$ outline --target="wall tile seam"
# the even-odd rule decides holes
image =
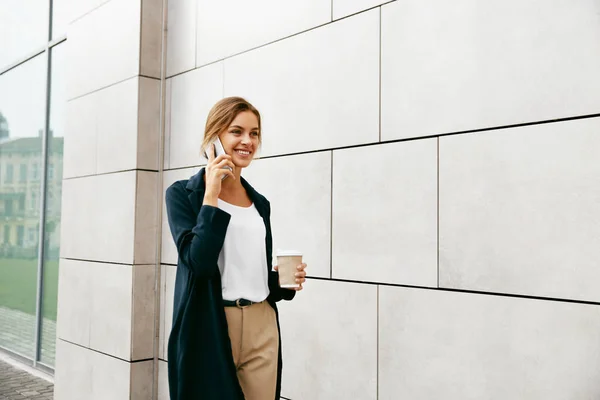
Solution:
[[[330,274],[329,278],[333,278],[333,207],[334,199],[333,201],[334,193],[333,187],[334,179],[334,153],[332,150],[330,153],[330,205],[329,209],[330,219],[330,226],[329,232],[330,236],[329,241],[329,268]]]
[[[192,69],[187,71],[188,73],[192,70],[203,68],[219,62],[224,62],[230,59],[252,51],[257,50],[270,45],[304,34],[311,31],[331,25],[348,18],[367,12],[371,11],[379,6],[376,6],[349,16],[343,17],[336,20],[323,23],[287,36],[282,37],[242,51],[232,54],[222,58],[217,59],[205,64],[199,65],[198,66],[196,62],[196,67]],[[178,73],[166,78],[169,79],[175,76],[183,74],[184,72]]]
[[[93,120],[94,124],[93,129],[94,148],[93,155],[94,158],[93,163],[94,168],[93,171],[94,174],[97,174],[99,169],[99,154],[100,150],[99,141],[99,123],[100,115],[97,113],[93,113]],[[63,181],[65,180],[64,176],[65,170],[63,167]],[[64,151],[63,153],[63,159],[64,157]]]
[[[104,0],[104,1],[94,7],[83,14],[71,20],[68,24],[70,25],[78,21],[88,15],[104,6],[114,0]]]
[[[368,285],[375,285],[379,287],[384,286],[388,287],[412,289],[429,290],[433,291],[454,292],[467,294],[517,298],[545,301],[554,301],[558,302],[600,306],[600,301],[596,302],[587,300],[581,300],[566,298],[558,298],[514,293],[494,292],[489,292],[476,290],[441,287],[420,286],[376,281],[362,281],[338,278],[330,278],[306,275],[307,280],[314,280],[344,283]],[[176,264],[162,262],[162,266],[169,266],[176,267]]]
[[[137,85],[136,112],[135,132],[136,136],[135,149],[135,160],[134,164],[137,171],[137,168],[140,164],[140,151],[139,151],[142,133],[140,128],[142,123],[141,120],[141,111],[142,107],[141,103],[142,95],[142,84],[138,81]],[[136,208],[137,211],[137,204],[138,182],[138,174],[136,171],[136,192],[135,190]],[[141,68],[141,48],[140,50],[140,70]],[[136,231],[136,226],[134,223],[134,236]],[[143,0],[141,1],[143,4]],[[135,248],[134,253],[135,255]]]
[[[258,160],[280,158],[326,152],[331,151],[335,152],[352,149],[414,141],[433,139],[438,139],[457,135],[485,133],[530,126],[558,123],[587,119],[600,118],[600,114],[593,114],[538,121],[517,124],[475,129],[462,131],[434,134],[430,135],[389,140],[377,142],[364,143],[353,145],[297,152],[293,153],[278,154],[263,156]],[[200,168],[206,166],[206,164],[194,164],[192,165],[182,166],[166,169],[163,171],[174,171],[192,168]]]
[[[144,78],[152,80],[160,81],[160,78],[158,78],[154,77],[141,74],[137,75],[142,78]]]
[[[139,23],[138,52],[138,58],[137,75],[140,76],[142,69],[142,48],[143,34],[144,0],[137,0],[139,3]],[[138,89],[139,87],[141,85],[138,85]],[[139,106],[139,99],[138,104]]]
[[[142,125],[141,119],[142,101],[142,86],[140,81],[138,81],[137,86],[137,90],[136,105],[135,109],[136,113],[135,124],[135,162],[136,163],[132,164],[136,166],[135,171],[140,164],[140,143],[142,140],[142,133],[140,128]],[[137,172],[136,175],[136,195],[137,193]],[[135,225],[133,231],[135,234]],[[137,200],[137,194],[136,196],[136,202]],[[140,64],[141,66],[141,59]],[[137,203],[136,208],[137,210]]]
[[[379,399],[379,392],[380,380],[379,378],[380,360],[379,356],[380,352],[380,293],[380,285],[377,285],[376,294],[376,399]]]
[[[140,75],[141,74],[135,74],[122,79],[112,83],[95,89],[89,92],[83,93],[73,97],[67,99],[66,101],[69,102],[76,100],[81,98],[98,92],[128,81],[133,79],[142,77],[144,78],[148,78],[148,77]],[[109,1],[113,1],[115,0],[111,0]]]
[[[166,266],[170,266],[177,267],[177,264],[165,262],[161,262],[161,265]]]
[[[365,143],[354,145],[305,151],[292,153],[278,154],[263,156],[255,161],[266,159],[272,159],[281,158],[326,152],[330,151],[335,152],[359,148],[414,141],[433,139],[438,139],[453,136],[472,134],[483,134],[487,132],[493,132],[508,129],[512,129],[537,125],[567,122],[585,119],[591,119],[600,117],[600,114],[593,114],[589,115],[573,117],[569,117],[562,119],[533,122],[516,125],[510,125],[472,130],[439,134],[407,138],[395,139],[378,142]],[[193,164],[189,165],[181,166],[165,169],[164,172],[195,168],[201,168],[206,166],[206,164]],[[87,175],[88,176],[94,176],[103,174]],[[79,177],[64,179],[74,179]],[[150,171],[154,173],[159,171]]]
[[[136,321],[135,320],[135,315],[136,285],[136,272],[132,267],[131,271],[130,292],[130,304],[129,329],[130,334],[129,337],[129,358],[132,359],[134,354],[135,330]],[[135,254],[135,243],[134,245],[134,256]],[[134,231],[135,233],[135,226]]]
[[[440,288],[440,138],[438,137],[436,141],[436,151],[437,149],[436,160],[437,163],[436,168],[436,193],[437,197],[436,212],[436,228],[437,232],[436,238],[437,242],[436,245],[437,255],[436,259],[437,279],[437,287]]]
[[[376,281],[364,281],[336,278],[327,278],[315,276],[308,276],[305,278],[324,281],[355,284],[368,285],[373,285],[383,287],[403,288],[444,292],[452,292],[473,295],[478,295],[515,298],[544,301],[551,301],[565,303],[570,303],[584,305],[600,306],[600,301],[580,300],[575,299],[538,296],[514,293],[494,292],[489,292],[477,290],[464,289],[441,287],[422,286]]]
[[[591,119],[600,117],[600,113],[593,114],[589,114],[572,116],[548,119],[533,121],[489,127],[450,132],[446,132],[422,137],[435,138],[443,138],[451,136],[470,134],[484,134],[488,132],[492,132],[511,129],[522,128],[532,126],[567,122],[587,119]]]
[[[165,78],[165,96],[168,96],[168,102],[165,98],[165,125],[163,135],[165,140],[168,140],[168,148],[165,144],[162,149],[163,153],[163,163],[161,172],[163,175],[163,183],[164,181],[164,172],[168,170],[164,168],[165,166],[164,159],[168,158],[167,164],[170,169],[171,163],[171,153],[172,148],[171,143],[172,131],[171,127],[172,117],[172,83],[169,83]],[[169,149],[168,150],[169,154],[165,154],[165,150]],[[167,91],[167,85],[169,86]]]
[[[225,73],[226,69],[225,66],[225,62],[222,62],[221,66],[222,70],[221,72],[222,74],[222,86],[221,90],[222,90],[221,96],[222,98],[225,97]]]
[[[197,65],[198,53],[198,44],[197,46],[198,40],[197,41],[198,31],[198,8],[199,0],[194,0],[195,4],[195,8],[194,13],[195,13],[194,28],[194,65],[195,67],[191,69],[195,69]],[[168,75],[165,79],[169,79]]]
[[[304,151],[293,153],[277,154],[259,157],[253,161],[258,161],[266,159],[272,159],[289,157],[330,152],[337,152],[345,150],[367,147],[384,145],[389,144],[393,144],[401,142],[406,142],[431,139],[437,138],[437,136],[429,136],[425,137],[420,137],[397,139],[381,142],[374,142],[338,147]],[[164,169],[165,172],[170,171],[176,171],[185,169],[200,168],[205,167],[207,164],[192,164],[192,165],[173,167],[175,168]]]
[[[63,34],[58,36],[48,41],[48,48],[52,48],[63,42],[65,42],[67,39],[66,33]]]
[[[156,78],[149,76],[138,74],[120,80],[105,86],[95,89],[92,91],[75,96],[66,100],[67,103],[71,102],[96,93],[108,89],[136,78],[143,78],[152,80],[156,80],[160,81],[160,78]],[[139,104],[139,96],[138,98],[138,106]],[[138,81],[138,86],[140,86],[139,83]],[[186,72],[193,71],[190,70]]]
[[[139,168],[133,168],[135,169],[118,170],[99,173],[86,175],[67,177],[63,178],[63,181],[69,181],[86,178],[96,177],[100,176],[113,175],[123,173],[134,172],[142,172],[159,173],[158,170]]]
[[[378,41],[379,39],[378,58],[378,126],[379,142],[382,142],[381,138],[382,126],[381,122],[382,98],[382,8],[379,6],[378,27],[379,34]]]
[[[539,296],[530,295],[519,293],[491,292],[468,289],[462,289],[443,287],[436,287],[412,285],[379,281],[364,281],[331,277],[333,278],[306,275],[306,280],[312,280],[310,279],[325,281],[359,284],[395,287],[412,289],[433,290],[452,292],[456,292],[468,294],[474,294],[531,299],[537,300],[550,301],[569,302],[579,304],[600,305],[600,302],[585,300],[580,300],[567,298],[563,298]],[[154,266],[154,264],[124,264],[109,262],[95,261],[75,259],[65,258],[60,258],[68,260],[127,266]],[[162,266],[178,267],[176,264],[165,262],[161,262]]]
[[[11,71],[12,70],[22,65],[38,56],[39,56],[46,52],[50,47],[48,43],[36,47],[26,54],[23,55],[17,59],[7,64],[0,64],[0,76]]]
[[[193,67],[173,74],[166,77],[166,80],[170,80],[174,78],[178,77],[187,73],[189,73],[201,68],[215,64],[221,61],[215,61],[217,62],[212,62],[203,66],[199,67]]]
[[[131,314],[129,330],[130,334],[129,343],[129,354],[130,362],[136,362],[145,359],[138,359],[134,358],[134,337],[136,333],[135,317],[136,287],[136,267],[154,268],[155,264],[137,264],[131,266],[131,268],[128,272],[130,274],[130,281],[131,283],[129,296],[131,303]],[[91,335],[92,331],[91,326],[91,320],[87,330],[88,332],[87,345],[79,344],[63,338],[58,337],[64,341],[84,347],[97,352],[109,355],[90,345],[91,341]],[[91,298],[91,302],[94,303],[94,297],[92,294]],[[87,276],[87,280],[89,281],[91,277]],[[83,268],[94,268],[92,267],[80,267]],[[122,359],[122,358],[115,356],[117,358]]]
[[[119,266],[128,267],[144,267],[155,266],[155,263],[123,263],[110,261],[94,260],[84,259],[65,257],[60,257],[61,260],[72,261],[89,264],[103,264]]]
[[[145,43],[153,43],[153,39],[158,39],[160,45],[163,37],[162,30],[162,5],[160,6],[161,16],[159,19],[157,13],[156,16],[153,11],[158,9],[157,4],[163,2],[159,0],[140,0],[140,34],[139,47],[140,51],[139,56],[139,75],[151,79],[161,81],[160,72],[162,65],[160,58],[161,53],[159,50],[162,46],[158,46],[155,50],[157,57],[148,57],[148,52],[144,53],[144,49]],[[153,68],[157,71],[159,76],[155,77],[151,77],[143,74],[142,71],[150,69],[151,71]],[[156,2],[153,7],[148,4],[152,1]],[[154,15],[156,18],[155,20],[151,19]],[[153,67],[152,59],[155,59]],[[148,14],[144,14],[145,9]],[[143,61],[149,61],[146,63]]]
[[[393,3],[394,3],[398,0],[388,0],[390,1],[383,2],[374,6],[359,10],[352,13],[336,19],[333,16],[333,9],[332,12],[332,22],[334,22],[342,20],[350,17],[355,16],[364,12],[367,12],[377,8],[382,8],[387,5]],[[335,1],[340,1],[338,0],[332,0],[332,2]]]
[[[163,242],[163,221],[165,217],[163,210],[164,205],[164,174],[165,166],[170,166],[171,158],[170,154],[171,148],[170,144],[171,134],[171,102],[172,84],[166,79],[168,52],[169,48],[168,41],[169,0],[161,0],[160,45],[160,64],[159,68],[160,80],[158,99],[158,123],[157,164],[158,172],[153,190],[156,204],[154,204],[155,228],[153,236],[154,253],[153,264],[154,274],[152,316],[152,354],[151,395],[152,399],[157,399],[160,395],[160,355],[164,353],[164,336],[161,343],[161,337],[165,331],[165,317],[166,278],[167,270],[161,265]]]
[[[59,337],[56,339],[63,342],[92,352],[118,360],[126,363],[133,364],[150,361],[154,362],[154,358],[148,358],[133,360],[129,360],[118,357],[111,354],[100,351],[91,347],[84,346],[80,344]]]
[[[157,316],[156,314],[158,330],[156,330],[155,335],[156,339],[160,341],[161,337],[161,333],[165,331],[166,327],[164,316],[165,315],[166,297],[166,268],[163,268],[163,264],[160,265],[160,276],[161,274],[158,297],[159,295],[159,306]],[[160,355],[162,345],[161,347],[159,343],[159,349],[158,351]],[[162,324],[160,322],[162,316]],[[161,359],[158,356],[157,359]]]
[[[91,318],[88,318],[87,331],[87,340],[88,348],[90,347],[92,336],[92,323]],[[88,307],[90,307],[90,311],[93,307],[94,298],[93,291],[90,285],[86,288],[90,291],[88,296],[89,300]],[[63,339],[63,341],[73,344],[76,344],[74,343],[73,343]],[[86,282],[89,283],[89,280]],[[82,347],[86,347],[84,346],[79,346]],[[60,270],[60,265],[59,268]]]
[[[140,180],[139,173],[135,173],[134,198],[133,223],[133,236],[132,253],[133,265],[136,261],[136,250],[138,226],[138,210],[140,207]],[[132,308],[133,306],[133,297],[132,299]],[[133,280],[132,282],[132,290],[133,288]]]

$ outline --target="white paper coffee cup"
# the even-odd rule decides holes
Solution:
[[[298,265],[302,264],[302,252],[295,250],[278,250],[276,254],[279,275],[280,287],[285,288],[297,288],[301,285],[295,281],[296,279],[295,273],[298,272],[297,267]]]

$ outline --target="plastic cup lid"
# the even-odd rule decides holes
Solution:
[[[302,252],[301,252],[297,250],[278,250],[276,254],[278,256],[301,256],[303,255]]]

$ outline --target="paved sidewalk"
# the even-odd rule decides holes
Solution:
[[[0,400],[53,400],[53,384],[41,378],[39,378],[0,360]]]
[[[0,306],[0,339],[3,347],[10,349],[18,354],[33,354],[34,338],[35,327],[37,323],[36,316],[27,313]],[[55,358],[56,322],[43,317],[41,339],[41,358],[46,360]]]

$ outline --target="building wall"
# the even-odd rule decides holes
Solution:
[[[61,3],[56,9],[61,23],[66,24],[68,53],[66,99],[66,127],[63,172],[63,188],[55,379],[55,400],[151,399],[154,391],[156,296],[156,249],[158,220],[159,174],[161,30],[162,0],[111,0]]]
[[[394,1],[383,4],[376,0],[313,0],[300,2],[187,0],[169,3],[168,25],[165,154],[163,190],[176,180],[189,177],[201,167],[198,152],[208,109],[222,96],[246,96],[263,114],[263,150],[243,176],[271,201],[274,247],[301,249],[310,279],[294,301],[280,304],[284,358],[283,395],[290,399],[575,399],[600,397],[599,305],[600,171],[600,92],[599,3],[595,0]],[[166,346],[172,315],[172,300],[177,254],[163,217],[159,365],[159,399],[168,399]]]
[[[168,399],[166,346],[170,330],[177,255],[168,229],[163,201],[164,190],[175,180],[188,178],[202,167],[198,155],[207,112],[222,96],[243,95],[263,113],[263,149],[243,176],[271,201],[274,248],[302,249],[310,278],[295,300],[280,303],[284,358],[283,395],[289,399],[575,399],[600,397],[596,371],[600,370],[598,271],[600,227],[600,158],[600,92],[599,7],[596,0],[392,1],[384,4],[377,0],[237,1],[180,0],[168,3],[166,107],[163,166],[160,160],[160,0],[55,3],[61,25],[67,25],[68,70],[66,139],[63,170],[55,399],[141,399],[151,398],[156,383],[158,399]],[[162,229],[161,260],[156,258],[158,228]],[[159,310],[154,309],[156,293],[160,295]],[[159,206],[163,207],[163,221],[157,220]]]

